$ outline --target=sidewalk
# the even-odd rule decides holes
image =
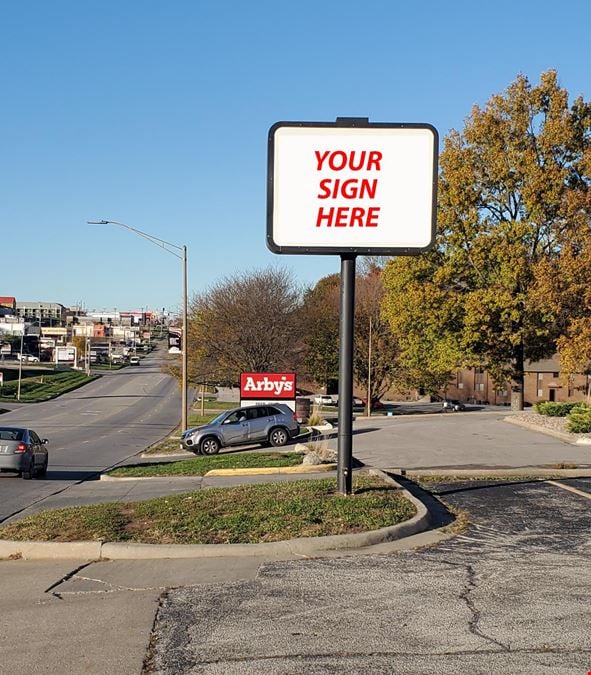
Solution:
[[[148,649],[152,630],[163,593],[167,590],[206,584],[247,582],[256,580],[261,564],[282,560],[300,560],[306,556],[285,554],[232,558],[217,557],[195,560],[124,560],[95,562],[74,560],[0,560],[0,624],[3,641],[2,668],[9,666],[10,675],[52,674],[66,672],[70,675],[104,675],[111,672],[120,675],[140,675]],[[356,550],[323,553],[320,557],[327,558],[390,553],[440,541],[447,536],[437,532],[423,532],[410,538]]]

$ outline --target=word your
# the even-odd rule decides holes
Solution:
[[[319,151],[314,152],[316,163],[316,170],[337,172],[345,170],[354,171],[381,171],[382,152],[375,150],[354,150],[350,151],[338,150],[331,150]],[[377,227],[379,223],[380,206],[363,206],[357,205],[352,207],[344,206],[319,206],[316,219],[316,227]],[[324,200],[334,200],[338,198],[353,200],[373,200],[376,196],[378,185],[378,178],[348,178],[344,180],[340,178],[323,178],[319,183],[319,192],[316,198]]]

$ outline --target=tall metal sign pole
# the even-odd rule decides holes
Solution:
[[[340,325],[339,330],[340,343],[339,364],[338,436],[337,473],[337,483],[339,492],[346,494],[352,494],[352,456],[353,386],[354,323],[355,299],[355,272],[356,256],[352,254],[342,254],[341,261]]]
[[[382,256],[417,255],[428,250],[434,244],[437,182],[438,133],[430,124],[404,123],[370,123],[367,118],[338,118],[335,123],[297,122],[279,122],[270,128],[268,149],[267,244],[272,252],[282,254],[339,255],[341,260],[340,330],[338,425],[338,490],[345,495],[352,493],[352,421],[355,285],[355,264],[357,255]]]

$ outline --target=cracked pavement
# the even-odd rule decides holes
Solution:
[[[591,594],[591,501],[578,493],[591,495],[591,478],[559,481],[580,491],[567,492],[554,483],[531,481],[428,484],[432,494],[471,514],[472,525],[462,534],[416,550],[400,550],[400,541],[378,547],[379,554],[333,554],[323,558],[269,561],[257,558],[80,562],[15,560],[0,562],[0,635],[3,648],[0,672],[10,663],[10,675],[45,673],[206,673],[268,674],[323,673],[525,673],[588,673],[591,663],[591,635],[588,599]],[[29,650],[12,637],[31,634],[35,635]]]
[[[470,510],[474,523],[464,534],[426,549],[384,555],[278,562],[263,565],[255,579],[220,585],[216,584],[170,591],[163,597],[155,625],[148,673],[229,673],[441,673],[445,674],[486,673],[587,673],[591,667],[591,636],[588,600],[591,593],[589,566],[591,547],[589,501],[541,482],[499,484],[481,482],[432,486],[434,494],[445,492],[448,503]],[[591,492],[591,481],[585,480],[581,487]]]

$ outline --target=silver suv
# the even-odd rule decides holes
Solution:
[[[275,447],[284,445],[291,439],[299,434],[299,427],[293,411],[285,404],[279,403],[256,405],[229,410],[222,413],[212,420],[209,424],[189,429],[182,434],[181,441],[181,448],[198,454],[207,455],[217,454],[222,447],[253,443],[270,444]]]

